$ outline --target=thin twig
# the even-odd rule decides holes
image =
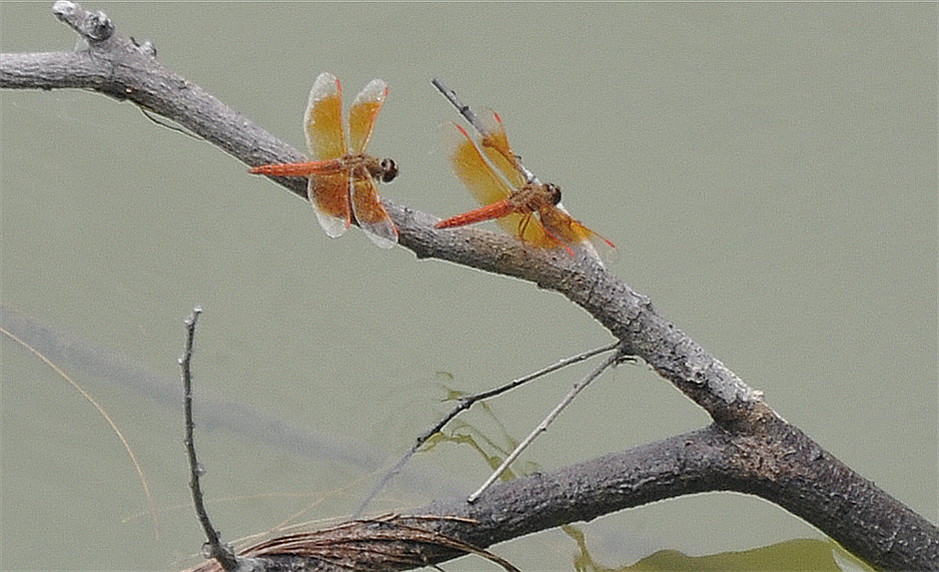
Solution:
[[[609,345],[583,352],[574,356],[565,358],[549,366],[512,381],[502,386],[473,395],[465,396],[459,399],[458,405],[440,419],[435,425],[417,437],[415,443],[403,457],[386,473],[360,505],[355,514],[361,515],[374,498],[380,493],[390,480],[397,476],[414,454],[434,435],[442,430],[444,426],[460,413],[466,410],[479,401],[491,398],[514,389],[528,382],[573,364],[578,363],[599,354],[615,349],[619,343],[614,343]]]
[[[192,133],[188,128],[170,124],[165,122],[150,111],[143,107],[138,107],[138,108],[148,120],[159,126],[173,131],[197,141],[205,141],[205,138]]]
[[[437,78],[433,78],[431,82],[434,87],[438,89],[441,93],[458,111],[482,136],[488,135],[488,131],[476,115],[468,105],[462,103],[457,96],[455,91],[448,88]]]
[[[623,360],[619,352],[612,355],[601,364],[597,369],[575,385],[568,394],[549,414],[506,458],[502,463],[478,489],[467,498],[467,502],[474,503],[483,493],[534,440],[538,434],[544,432],[559,414],[573,401],[575,397],[595,379],[607,369],[617,364]]]
[[[199,478],[204,472],[204,468],[198,463],[193,439],[194,427],[192,411],[192,386],[191,363],[194,341],[195,327],[202,310],[197,306],[184,322],[187,330],[187,335],[184,355],[179,361],[182,372],[184,391],[184,401],[186,433],[185,444],[187,450],[191,476],[190,487],[197,516],[209,541],[203,547],[203,556],[216,559],[226,571],[232,571],[238,569],[238,562],[230,546],[222,544],[218,532],[212,525],[204,505],[204,500]]]
[[[431,83],[458,111],[476,130],[484,139],[490,135],[490,131],[468,105],[461,102],[456,94],[454,90],[447,88],[438,78],[432,78]],[[520,155],[515,154],[515,162],[527,182],[531,183],[540,184],[539,178],[522,164]]]

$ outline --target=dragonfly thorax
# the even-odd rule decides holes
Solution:
[[[507,199],[513,206],[513,210],[520,214],[525,214],[543,211],[545,209],[552,208],[560,202],[561,198],[561,194],[560,187],[551,183],[527,183],[512,193]]]

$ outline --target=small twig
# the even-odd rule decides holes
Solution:
[[[478,489],[467,498],[467,502],[474,503],[485,491],[534,440],[538,434],[544,432],[559,414],[573,401],[575,397],[595,379],[607,369],[626,359],[618,353],[612,355],[601,364],[597,369],[575,385],[568,394],[549,414],[506,458],[502,463]]]
[[[441,81],[434,77],[431,82],[434,87],[438,89],[441,93],[458,111],[483,137],[489,132],[476,115],[468,105],[462,103],[457,96],[455,91],[450,89],[443,85]]]
[[[444,426],[460,413],[466,410],[479,401],[491,398],[514,389],[528,382],[573,364],[578,363],[599,354],[615,349],[619,345],[618,342],[610,345],[586,351],[571,357],[565,358],[549,366],[512,381],[502,386],[476,394],[462,397],[454,408],[444,416],[432,427],[417,437],[415,443],[403,457],[386,473],[360,505],[355,514],[361,515],[374,498],[378,495],[388,482],[400,473],[404,466],[419,449],[434,435],[442,430]]]
[[[194,427],[192,411],[192,388],[191,359],[193,350],[195,327],[202,310],[197,306],[185,321],[187,335],[184,355],[179,361],[182,372],[184,391],[184,402],[186,431],[185,444],[187,449],[191,475],[190,486],[196,513],[209,541],[203,547],[203,556],[216,559],[226,571],[235,571],[238,567],[238,561],[231,547],[221,543],[218,531],[212,525],[204,505],[204,500],[199,478],[204,472],[204,468],[198,463],[193,439]]]
[[[159,126],[173,131],[197,141],[205,141],[205,138],[197,135],[185,128],[169,124],[165,122],[159,117],[155,115],[150,111],[143,107],[139,107],[139,109],[148,120]]]

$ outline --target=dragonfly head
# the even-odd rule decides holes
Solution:
[[[387,183],[391,182],[398,174],[398,168],[395,162],[389,158],[385,158],[380,160],[379,166],[380,170],[379,175],[382,182]]]
[[[559,186],[555,184],[551,183],[547,183],[543,186],[547,192],[551,202],[554,206],[561,202],[561,190]]]

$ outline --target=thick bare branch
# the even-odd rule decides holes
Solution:
[[[920,516],[910,519],[904,506],[880,492],[870,481],[857,480],[851,471],[791,426],[774,423],[761,437],[729,433],[717,425],[546,473],[520,478],[488,490],[474,505],[467,504],[463,497],[437,502],[411,512],[422,517],[420,527],[480,548],[571,522],[591,520],[605,514],[659,500],[708,491],[733,491],[762,496],[797,514],[807,514],[811,505],[825,506],[827,516],[812,522],[837,540],[856,536],[850,530],[860,526],[867,532],[853,541],[850,550],[880,569],[935,569],[937,562],[936,528]],[[376,535],[376,527],[364,524],[347,529],[345,551],[338,555],[334,541],[324,546],[320,539],[333,534],[332,529],[310,533],[304,559],[292,552],[278,550],[278,541],[266,541],[241,553],[256,558],[264,570],[287,570],[406,569],[414,567],[414,560],[435,564],[463,554],[448,547],[408,542],[392,547]],[[379,547],[389,553],[379,566],[372,560]],[[406,555],[411,564],[398,567],[394,564]]]

